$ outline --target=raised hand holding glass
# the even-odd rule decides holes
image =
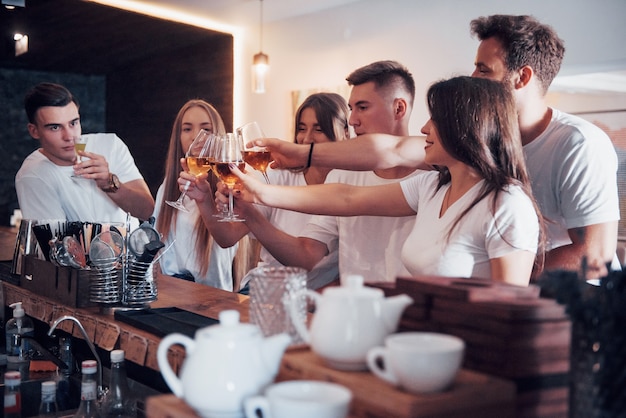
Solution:
[[[256,170],[261,171],[268,185],[270,182],[266,172],[268,166],[272,159],[270,151],[266,147],[252,146],[248,147],[247,145],[256,139],[263,138],[266,136],[265,135],[257,122],[249,122],[236,130],[237,137],[240,137],[243,145],[243,158],[246,163]]]
[[[215,135],[205,130],[201,130],[196,136],[186,153],[186,163],[188,168],[188,172],[197,177],[210,171],[211,167],[209,153],[210,146],[215,137]],[[166,201],[167,204],[175,208],[184,212],[190,212],[184,205],[184,199],[191,182],[187,181],[182,193],[176,201]]]

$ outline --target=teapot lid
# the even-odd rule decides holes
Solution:
[[[239,323],[240,315],[238,311],[234,310],[224,310],[219,313],[219,324],[210,326],[205,329],[205,336],[217,339],[223,339],[228,338],[233,339],[240,339],[251,338],[260,336],[260,332],[257,326],[245,323]]]
[[[323,291],[324,296],[349,297],[372,298],[372,299],[385,297],[383,291],[380,289],[364,286],[364,278],[360,275],[348,275],[341,282],[341,286],[335,287],[328,287]]]

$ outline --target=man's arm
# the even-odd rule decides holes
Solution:
[[[107,194],[121,209],[142,220],[148,219],[152,214],[154,210],[155,201],[144,179],[142,178],[137,178],[120,184],[120,188],[115,191]],[[88,158],[74,165],[75,173],[81,177],[95,181],[97,185],[100,189],[105,189],[110,186],[111,172],[108,161],[103,155],[91,152],[81,151],[79,154]],[[131,160],[125,164],[134,164]],[[130,159],[130,154],[127,154],[127,159]],[[118,174],[122,177],[121,173],[112,173]]]
[[[270,254],[283,265],[301,267],[309,271],[313,269],[319,262],[322,258],[328,254],[328,248],[324,243],[310,238],[292,236],[277,228],[266,218],[258,211],[250,212],[246,212],[246,222],[250,230]]]
[[[558,269],[562,269],[572,271],[580,271],[583,257],[587,257],[588,275],[587,279],[592,279],[601,277],[607,273],[604,269],[604,265],[612,261],[616,253],[618,222],[614,221],[570,229],[568,231],[572,244],[566,245],[552,250],[546,253],[544,270],[547,271]]]
[[[121,183],[119,189],[114,193],[106,193],[120,208],[141,220],[147,220],[153,214],[155,202],[146,183],[143,179],[137,179],[125,183]]]
[[[491,259],[490,261],[492,280],[520,286],[528,286],[535,258],[535,254],[529,251],[518,250],[500,257]]]
[[[277,168],[305,168],[311,155],[311,165],[322,167],[362,171],[400,167],[431,169],[424,161],[425,151],[424,153],[425,137],[419,136],[407,136],[401,137],[384,134],[366,134],[350,140],[315,144],[312,151],[310,144],[300,145],[278,139],[262,139],[254,141],[258,145],[269,147],[274,161],[272,167]]]

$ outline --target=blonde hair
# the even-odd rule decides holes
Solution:
[[[193,107],[199,107],[206,111],[210,118],[213,133],[221,134],[225,133],[224,123],[218,112],[212,105],[201,99],[193,99],[185,103],[179,111],[174,121],[170,138],[165,170],[165,175],[162,200],[160,206],[156,228],[166,239],[170,232],[175,229],[177,215],[179,211],[166,204],[165,200],[176,200],[180,194],[179,187],[177,182],[180,170],[180,159],[186,155],[181,143],[182,121],[184,114]],[[200,272],[203,276],[208,271],[213,240],[201,217],[197,218],[195,227],[196,235],[196,242],[194,246],[197,258],[200,263]],[[209,180],[214,191],[217,181],[211,173]]]

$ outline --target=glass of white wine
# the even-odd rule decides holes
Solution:
[[[238,180],[237,176],[231,172],[230,164],[236,164],[239,169],[243,171],[245,166],[243,158],[241,137],[232,133],[227,133],[219,137],[218,141],[213,149],[214,149],[215,162],[213,167],[213,171],[224,184],[226,184],[229,190],[229,196],[228,211],[222,215],[218,221],[223,222],[241,222],[246,220],[234,213],[233,189]]]
[[[188,172],[197,177],[204,173],[208,173],[211,169],[211,162],[209,154],[209,150],[211,145],[211,142],[216,136],[206,130],[202,129],[196,136],[186,153],[186,163],[188,168]],[[184,202],[186,194],[191,182],[187,181],[183,191],[176,201],[166,201],[167,204],[175,208],[184,212],[189,212],[189,209],[185,207]]]
[[[79,156],[79,151],[84,152],[86,149],[87,141],[87,137],[81,135],[81,136],[75,138],[74,145],[75,152],[76,158],[76,163],[78,163],[82,162],[82,158],[80,154]],[[82,178],[82,177],[75,174],[72,174],[71,178],[72,177],[78,178]]]
[[[256,170],[260,171],[264,177],[267,184],[271,183],[266,172],[269,165],[272,160],[270,151],[266,147],[252,146],[248,147],[247,144],[257,139],[266,137],[265,135],[257,122],[250,122],[236,129],[236,133],[241,139],[243,146],[243,158],[246,163]]]

